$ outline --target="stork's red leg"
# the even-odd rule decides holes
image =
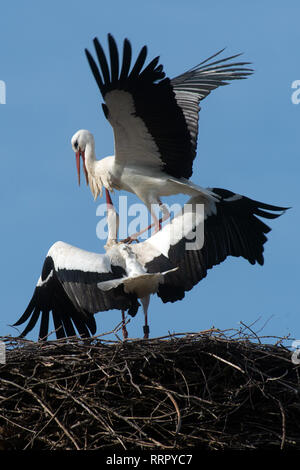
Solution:
[[[147,231],[156,225],[153,223],[146,228],[136,233],[129,236],[125,239],[122,240],[123,243],[131,243],[134,241],[139,241],[138,238],[139,236]],[[161,228],[161,223],[163,222],[163,218],[160,218],[158,221],[159,227],[159,231]]]
[[[159,202],[159,206],[163,207],[164,216],[159,219],[157,219],[155,214],[151,211],[152,216],[155,222],[149,225],[149,226],[142,230],[130,236],[123,240],[121,241],[125,243],[130,243],[134,241],[138,241],[137,239],[139,236],[153,227],[156,227],[154,233],[157,233],[162,227],[162,222],[166,221],[170,217],[170,213],[169,212],[163,204],[162,202]]]
[[[123,338],[125,341],[128,337],[128,332],[126,328],[125,319],[125,313],[122,309],[122,328]]]
[[[144,339],[148,339],[149,337],[149,330],[150,332],[149,327],[147,321],[147,315],[145,318],[145,325],[143,326],[144,338]]]
[[[105,188],[106,200],[107,208],[107,210],[109,205],[112,206],[113,206],[113,205],[110,195],[109,191]]]
[[[147,296],[140,299],[142,303],[144,312],[144,316],[145,322],[143,328],[144,335],[144,339],[148,339],[149,337],[149,332],[150,330],[148,324],[148,316],[147,316],[150,299],[150,295]]]

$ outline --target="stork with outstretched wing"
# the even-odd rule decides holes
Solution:
[[[124,40],[121,65],[117,45],[112,35],[108,34],[109,62],[99,41],[95,37],[94,42],[98,64],[87,49],[86,54],[95,79],[104,100],[103,111],[114,131],[115,155],[96,160],[95,143],[92,133],[86,130],[79,130],[73,136],[71,141],[76,157],[78,176],[80,183],[80,157],[82,157],[84,172],[94,198],[101,194],[103,185],[108,190],[125,190],[135,194],[145,203],[153,218],[156,232],[161,226],[154,209],[159,205],[163,214],[162,222],[169,217],[168,208],[161,202],[162,197],[177,194],[186,194],[192,197],[201,195],[203,204],[217,199],[212,191],[205,189],[190,181],[197,147],[199,103],[213,90],[228,83],[233,80],[246,78],[252,70],[246,67],[249,62],[231,62],[240,54],[230,57],[218,58],[221,51],[182,74],[172,79],[166,78],[158,56],[146,64],[147,46],[142,48],[132,67],[132,48],[128,39]]]
[[[222,262],[229,256],[242,257],[250,263],[264,265],[263,251],[267,233],[271,230],[260,218],[274,219],[278,217],[285,208],[258,202],[224,189],[213,188],[213,192],[218,195],[219,200],[204,206],[204,212],[197,209],[201,203],[201,198],[191,198],[169,223],[165,224],[160,231],[141,243],[129,245],[116,242],[116,232],[118,225],[115,209],[108,206],[109,237],[104,254],[92,253],[62,242],[56,242],[50,249],[44,262],[43,268],[32,298],[25,312],[14,326],[28,322],[21,335],[24,336],[31,331],[41,317],[39,337],[45,339],[48,333],[50,312],[52,312],[57,338],[76,335],[76,330],[82,337],[96,334],[95,312],[118,309],[133,316],[137,313],[141,299],[145,315],[144,338],[149,336],[149,327],[147,317],[150,295],[155,293],[164,302],[173,302],[183,299],[186,291],[190,290],[207,275],[207,270]],[[188,246],[200,225],[203,230],[203,237]],[[123,334],[128,336],[123,322]]]

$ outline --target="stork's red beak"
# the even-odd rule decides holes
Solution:
[[[80,160],[81,152],[79,151],[77,152],[76,153],[76,163],[78,178],[78,183],[80,186]]]
[[[87,184],[87,186],[89,182],[88,179],[88,174],[85,163],[85,153],[86,152],[78,150],[80,151],[76,152],[76,163],[78,178],[78,183],[80,186],[80,156],[82,157],[83,163],[83,167],[86,179]]]

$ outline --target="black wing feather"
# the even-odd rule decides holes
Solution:
[[[86,56],[90,66],[95,79],[101,93],[103,92],[104,86],[103,80],[100,73],[98,68],[92,56],[88,50],[86,48],[85,50]]]
[[[109,34],[108,36],[109,48],[110,55],[111,75],[111,80],[112,84],[117,83],[117,82],[119,78],[119,56],[117,46],[115,41],[113,37]]]
[[[108,63],[104,52],[102,47],[97,38],[93,38],[95,39],[93,40],[98,60],[100,64],[101,69],[104,83],[110,83],[110,76]]]
[[[132,96],[134,103],[136,117],[141,118],[157,146],[162,164],[162,170],[174,177],[179,177],[189,178],[192,174],[193,163],[196,153],[198,130],[198,124],[199,102],[203,99],[214,89],[220,86],[228,84],[232,80],[245,78],[252,73],[252,69],[246,68],[247,62],[240,62],[232,63],[240,54],[211,61],[224,51],[222,50],[218,52],[186,72],[172,79],[166,78],[162,65],[159,65],[159,56],[152,60],[144,67],[147,55],[147,47],[143,45],[130,73],[132,53],[131,45],[128,39],[124,40],[121,72],[118,80],[119,58],[117,46],[113,36],[109,33],[108,38],[111,74],[109,70],[108,61],[98,39],[93,39],[99,63],[99,70],[90,53],[87,52],[87,57],[94,76],[104,99],[107,93],[116,90],[128,91]],[[107,106],[103,108],[107,119],[109,117],[109,110]],[[101,78],[100,69],[103,77],[103,81]]]
[[[120,83],[122,84],[125,79],[126,81],[127,76],[128,76],[131,64],[132,52],[132,50],[130,42],[126,39],[124,40],[123,51],[123,55],[122,66],[120,74]]]
[[[46,310],[42,311],[41,321],[40,328],[39,337],[42,339],[46,339],[47,335],[48,335],[49,325],[49,310],[44,309]]]
[[[59,311],[58,311],[54,308],[52,311],[54,326],[57,339],[63,338],[68,336],[68,332],[65,329],[63,324],[63,320],[61,316]],[[73,334],[70,334],[70,336],[73,336]],[[39,339],[43,339],[41,338],[39,337]],[[25,332],[21,333],[24,334],[24,333]]]
[[[145,46],[143,46],[133,67],[128,77],[129,80],[134,80],[138,78],[139,73],[140,73],[142,68],[144,65],[147,55],[147,47]]]
[[[229,256],[242,257],[252,264],[264,265],[264,245],[267,240],[266,234],[272,229],[264,223],[259,217],[270,219],[278,218],[288,208],[265,204],[220,188],[212,188],[213,193],[220,196],[220,200],[216,204],[216,213],[209,213],[205,220],[204,227],[204,243],[202,248],[198,250],[182,250],[182,245],[189,241],[184,238],[169,248],[168,258],[162,255],[155,258],[146,265],[147,271],[154,272],[171,269],[178,266],[178,270],[165,275],[165,282],[159,286],[158,295],[165,302],[172,302],[184,298],[184,292],[189,290],[207,275],[207,270],[221,263]]]
[[[33,308],[35,309],[31,312],[32,314],[28,323],[26,327],[22,333],[21,333],[20,337],[23,337],[34,328],[39,318],[40,314],[40,312],[38,308]],[[16,326],[20,324],[20,322],[18,322],[13,325],[14,326]]]
[[[135,295],[125,293],[122,284],[118,288],[108,292],[103,292],[97,287],[97,283],[106,280],[122,277],[125,273],[124,269],[117,266],[112,266],[112,272],[88,272],[78,269],[72,269],[56,268],[55,258],[60,255],[63,249],[62,242],[58,242],[51,247],[44,263],[41,276],[26,310],[13,326],[18,326],[28,321],[20,336],[24,337],[35,327],[39,319],[41,319],[39,334],[39,339],[47,339],[49,324],[49,315],[51,311],[57,338],[76,336],[76,329],[81,337],[87,337],[96,333],[96,325],[94,313],[112,309],[130,310],[130,315],[135,315],[138,309],[139,304]],[[72,263],[73,251],[66,260],[68,266]],[[87,254],[98,257],[97,254]],[[72,247],[76,252],[76,248]]]

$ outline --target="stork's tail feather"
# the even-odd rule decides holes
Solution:
[[[157,295],[165,302],[173,302],[183,299],[186,292],[190,290],[200,281],[206,277],[208,270],[221,263],[230,256],[243,258],[253,265],[257,262],[260,266],[264,264],[264,246],[267,240],[267,235],[272,229],[260,219],[274,219],[280,216],[290,208],[263,203],[221,188],[211,188],[212,192],[218,196],[218,202],[204,202],[204,244],[199,248],[186,249],[185,244],[178,243],[170,247],[168,258],[179,266],[179,270],[166,276],[164,284],[160,285]],[[191,197],[187,204],[188,206],[196,209],[198,203],[203,204],[202,196]],[[199,224],[203,224],[203,220],[199,219]]]
[[[115,288],[120,285],[124,285],[124,291],[127,293],[135,293],[138,298],[142,298],[152,294],[156,293],[160,284],[164,283],[164,276],[170,272],[177,270],[177,266],[176,268],[160,273],[145,273],[134,276],[127,277],[105,281],[98,283],[97,285],[99,289],[104,291],[108,291]]]
[[[219,188],[212,188],[212,192],[219,197],[219,202],[224,208],[228,208],[234,215],[238,212],[242,212],[245,214],[253,214],[261,217],[270,219],[274,219],[278,217],[283,214],[287,210],[291,207],[284,207],[268,204],[258,201],[254,200],[242,195],[231,192],[231,191]]]
[[[202,201],[199,198],[199,202],[213,201],[217,202],[219,199],[219,195],[215,193],[213,189],[209,188],[203,188],[189,180],[184,178],[178,179],[169,177],[168,180],[169,181],[176,185],[180,188],[180,193],[188,195],[194,197],[202,198]]]
[[[213,192],[221,198],[216,205],[216,213],[209,215],[206,219],[206,227],[209,231],[213,230],[211,224],[221,226],[230,234],[230,244],[231,248],[227,254],[234,256],[242,256],[252,264],[258,263],[263,265],[264,261],[263,253],[264,249],[264,245],[267,240],[266,234],[270,232],[271,228],[262,221],[261,218],[270,219],[275,219],[282,215],[289,207],[276,206],[257,201],[221,188],[212,188]]]

